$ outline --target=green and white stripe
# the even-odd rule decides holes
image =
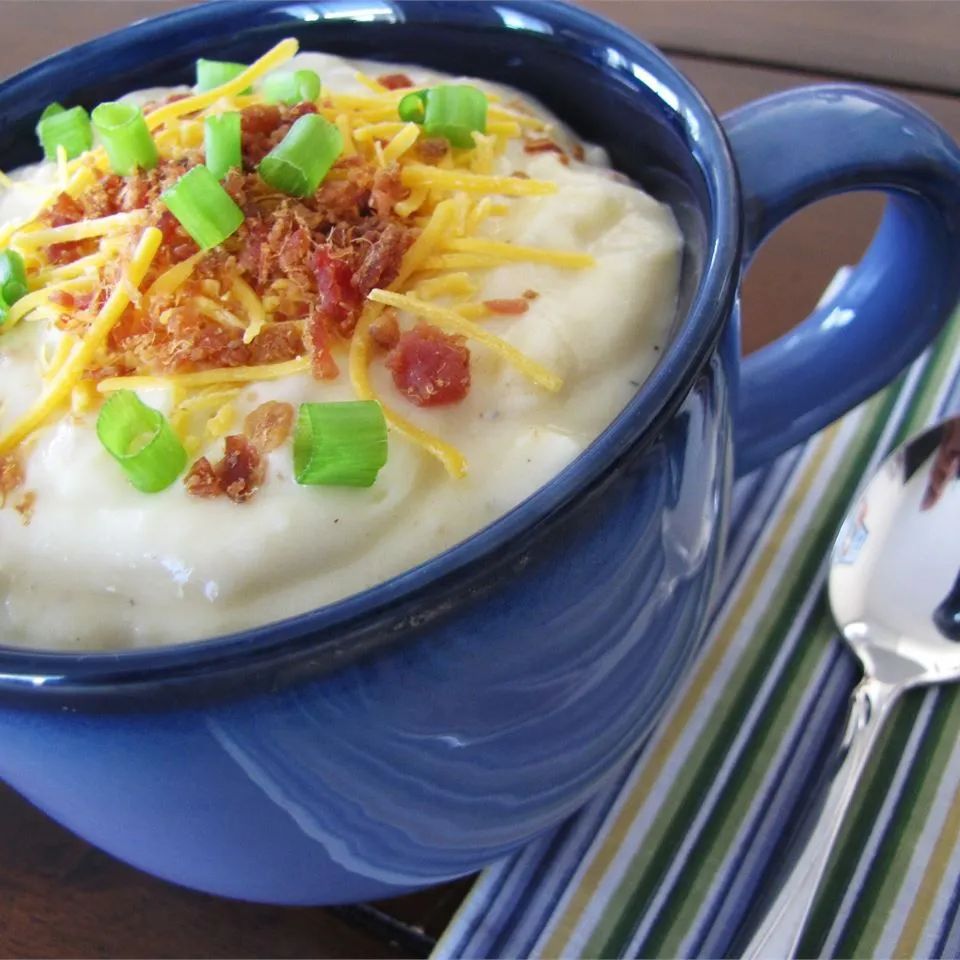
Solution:
[[[839,647],[823,591],[827,555],[836,530],[859,484],[890,448],[944,412],[960,409],[959,317],[931,350],[888,388],[773,466],[758,484],[749,478],[734,492],[740,515],[728,558],[728,577],[708,642],[638,762],[609,797],[598,798],[563,832],[484,872],[438,946],[435,956],[717,956],[730,948],[731,934],[747,913],[770,856],[784,853],[775,841],[800,810],[812,773],[842,728],[843,710],[857,671]],[[930,956],[960,947],[957,888],[960,870],[960,689],[946,688],[908,695],[890,722],[848,819],[800,951],[803,955]],[[532,884],[538,889],[522,911],[513,908],[518,891]]]

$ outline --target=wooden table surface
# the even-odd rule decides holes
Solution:
[[[45,818],[12,791],[0,785],[0,955],[10,957],[341,957],[425,955],[470,886],[469,879],[387,903],[345,910],[264,907],[227,901],[183,890],[140,873],[91,848]],[[794,2],[604,2],[587,0],[586,4],[664,48],[719,113],[760,96],[823,79],[854,78],[903,93],[960,139],[960,61],[955,50],[960,32],[960,3]],[[797,215],[764,248],[744,283],[745,349],[755,349],[801,319],[839,265],[857,260],[875,225],[881,205],[876,195],[865,194],[831,199]],[[5,28],[0,35],[0,74],[6,76],[46,54],[138,19],[188,4],[186,0],[2,0]]]

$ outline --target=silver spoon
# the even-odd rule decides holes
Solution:
[[[910,688],[960,679],[960,454],[960,417],[954,417],[907,441],[886,460],[856,500],[834,544],[829,577],[830,605],[843,635],[863,665],[863,678],[853,692],[851,709],[841,749],[822,807],[784,884],[747,947],[744,957],[782,960],[794,956],[846,812],[877,736],[898,697]]]

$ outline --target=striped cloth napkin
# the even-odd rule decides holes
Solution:
[[[559,829],[484,872],[436,947],[434,957],[718,957],[729,953],[737,928],[791,853],[787,839],[805,809],[824,764],[841,739],[849,694],[860,676],[857,664],[840,642],[828,608],[824,586],[831,542],[861,480],[902,440],[940,417],[960,412],[960,319],[957,315],[936,344],[891,386],[777,462],[737,482],[725,574],[705,647],[635,765],[616,784]],[[940,687],[908,694],[888,723],[846,822],[800,950],[800,956],[923,957],[957,956],[960,945],[960,687]]]

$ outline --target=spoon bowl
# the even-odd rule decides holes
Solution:
[[[939,424],[907,442],[888,458],[855,502],[842,527],[833,551],[829,583],[830,606],[843,634],[864,665],[865,673],[887,682],[911,686],[960,678],[960,644],[956,629],[956,580],[960,563],[960,546],[954,533],[960,529],[960,485],[951,482],[960,461],[960,416]]]
[[[829,592],[831,608],[842,635],[862,663],[865,675],[854,691],[848,724],[823,803],[790,874],[743,955],[752,958],[782,958],[794,956],[845,814],[878,734],[897,699],[906,689],[960,679],[960,482],[960,417],[952,417],[910,439],[889,456],[855,500],[839,532],[831,557]]]

